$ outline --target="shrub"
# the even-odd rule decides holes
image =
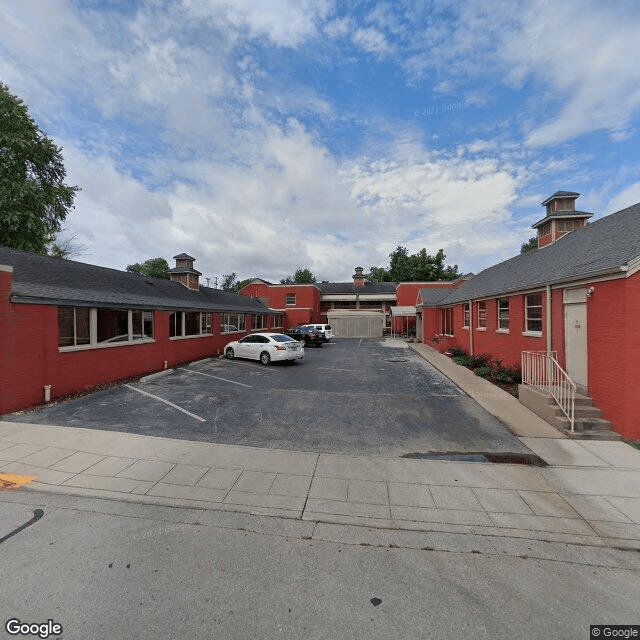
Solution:
[[[452,359],[456,364],[467,367],[470,366],[471,363],[473,359],[471,357],[464,355],[457,355],[452,358]]]
[[[481,366],[477,368],[476,368],[474,372],[476,376],[483,377],[483,378],[492,372],[492,371],[491,367],[487,366]]]
[[[467,357],[466,356],[468,355],[464,348],[458,345],[455,345],[448,350],[452,357],[463,356]]]
[[[471,368],[487,367],[491,360],[491,356],[487,354],[481,354],[476,356],[470,357],[471,362],[469,366],[473,367]]]
[[[493,370],[491,376],[494,381],[509,384],[520,384],[522,380],[522,376],[520,368],[516,366],[510,367],[500,367]]]

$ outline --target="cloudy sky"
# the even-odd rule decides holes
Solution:
[[[354,267],[388,266],[388,254],[398,245],[433,253],[443,247],[448,263],[475,272],[518,253],[520,244],[534,234],[530,226],[545,214],[539,203],[558,189],[581,192],[578,207],[599,217],[640,201],[640,4],[635,0],[418,1],[256,0],[3,0],[0,24],[0,80],[25,101],[38,125],[63,148],[68,183],[82,187],[63,234],[82,248],[78,260],[116,268],[149,258],[186,252],[197,258],[195,266],[211,279],[235,271],[240,279],[256,276],[275,281],[306,266],[321,280],[350,280]]]

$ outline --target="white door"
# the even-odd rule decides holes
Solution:
[[[565,304],[565,331],[567,372],[569,376],[576,384],[586,388],[587,384],[588,359],[587,354],[587,307],[586,303],[581,303]]]

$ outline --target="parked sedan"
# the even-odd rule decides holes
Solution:
[[[304,348],[301,343],[286,335],[278,333],[255,333],[227,344],[224,351],[226,357],[230,359],[237,357],[258,360],[264,365],[268,365],[272,361],[295,361],[304,357]]]
[[[298,341],[303,342],[306,347],[311,346],[321,347],[325,341],[324,336],[315,327],[309,326],[296,326],[285,331],[285,334]]]

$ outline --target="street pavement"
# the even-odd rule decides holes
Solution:
[[[547,466],[449,460],[356,456],[236,446],[51,425],[0,422],[0,477],[9,488],[12,474],[36,477],[19,488],[5,492],[0,501],[19,501],[36,492],[203,510],[219,518],[261,516],[287,520],[305,532],[300,537],[345,543],[487,553],[553,559],[600,566],[640,568],[640,558],[627,550],[640,550],[640,451],[622,442],[569,440],[503,391],[480,379],[424,345],[411,346],[516,434],[526,448],[546,462]],[[11,532],[1,530],[0,538]]]

